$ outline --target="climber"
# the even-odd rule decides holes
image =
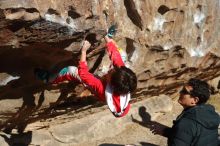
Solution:
[[[107,34],[105,37],[107,51],[112,62],[112,67],[107,74],[101,77],[101,79],[95,77],[93,74],[89,73],[89,71],[86,60],[87,51],[91,45],[89,41],[84,41],[81,51],[81,56],[78,68],[74,66],[69,66],[64,68],[56,75],[52,75],[47,71],[40,69],[35,69],[35,75],[40,79],[47,83],[57,84],[66,80],[71,81],[76,81],[82,83],[96,95],[100,101],[106,102],[110,110],[115,117],[120,117],[125,116],[128,112],[130,108],[130,104],[129,102],[131,97],[130,93],[136,89],[137,85],[137,79],[135,73],[130,69],[126,67],[123,61],[119,50],[117,49],[116,44],[112,38],[116,32],[115,26],[111,26],[108,30]]]

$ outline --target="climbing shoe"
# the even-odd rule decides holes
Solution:
[[[117,25],[113,25],[111,26],[110,26],[107,33],[108,37],[113,38],[114,34],[115,35],[117,31]]]
[[[50,72],[46,70],[40,68],[36,68],[34,69],[34,73],[36,77],[36,78],[44,82],[44,83],[48,83],[50,74]]]

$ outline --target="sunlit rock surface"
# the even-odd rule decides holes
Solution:
[[[85,38],[92,42],[93,46],[88,56],[88,63],[91,71],[98,75],[103,75],[109,65],[109,60],[104,51],[104,42],[102,38],[105,34],[107,28],[112,24],[118,24],[118,31],[115,39],[119,46],[127,52],[127,60],[126,65],[136,72],[138,79],[138,87],[136,91],[133,95],[133,102],[157,95],[164,94],[171,96],[177,95],[180,86],[190,78],[195,77],[207,80],[213,87],[215,93],[219,93],[220,55],[219,35],[220,23],[220,4],[219,0],[171,0],[167,1],[163,0],[152,1],[142,0],[137,1],[131,0],[64,0],[60,1],[48,0],[0,0],[0,97],[2,104],[10,102],[10,106],[6,106],[1,110],[3,115],[0,121],[0,128],[9,133],[14,127],[20,132],[24,130],[27,124],[37,121],[54,117],[76,110],[88,110],[92,107],[102,107],[103,103],[98,103],[93,97],[81,98],[83,96],[92,96],[80,85],[76,85],[73,83],[65,83],[55,86],[44,84],[35,78],[33,72],[34,68],[39,67],[55,72],[68,65],[73,65],[77,66],[80,53],[81,43]]]

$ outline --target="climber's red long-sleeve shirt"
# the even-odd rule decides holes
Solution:
[[[99,100],[104,101],[106,100],[106,92],[105,94],[106,87],[108,84],[109,83],[105,80],[103,81],[97,78],[92,74],[90,73],[86,62],[79,61],[78,71],[79,75],[83,83],[87,85],[93,92],[97,96]],[[125,65],[121,57],[120,53],[117,49],[116,45],[112,42],[108,42],[106,46],[107,46],[107,51],[112,62],[114,66],[120,67]],[[122,104],[119,103],[123,100],[120,101],[121,97],[122,97],[121,95],[117,95],[113,93],[112,94],[113,106],[114,106],[117,113],[119,113],[121,114],[117,116],[120,117],[126,115],[130,107],[130,105],[127,101],[127,105],[123,107],[122,108]],[[128,92],[129,96],[129,101],[130,99],[130,95]]]

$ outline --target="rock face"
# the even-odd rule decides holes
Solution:
[[[209,81],[213,86],[215,91],[218,92],[220,68],[219,34],[220,8],[219,0],[159,0],[155,1],[141,0],[137,1],[133,0],[64,0],[60,1],[48,0],[0,0],[0,79],[1,83],[0,92],[0,100],[4,103],[10,98],[11,105],[2,109],[1,128],[9,131],[15,127],[21,130],[25,128],[27,124],[36,121],[40,119],[63,114],[63,112],[58,113],[54,112],[54,108],[62,109],[64,107],[70,110],[83,109],[86,105],[100,106],[100,103],[95,102],[92,98],[84,99],[78,98],[84,89],[80,86],[76,86],[71,83],[65,83],[58,86],[52,86],[43,84],[35,79],[33,73],[34,68],[38,67],[42,67],[55,72],[68,65],[77,65],[81,41],[87,38],[94,44],[88,56],[88,62],[92,72],[101,75],[110,61],[103,51],[104,43],[102,38],[105,34],[106,29],[112,24],[118,23],[118,31],[115,39],[119,46],[127,52],[127,65],[136,72],[138,79],[138,86],[137,91],[132,95],[138,99],[145,98],[161,94],[172,95],[178,92],[178,88],[186,81],[190,78],[195,77]],[[58,100],[59,105],[52,106],[50,103]],[[65,100],[65,103],[59,104]]]
[[[144,142],[149,142],[149,145],[146,143],[146,146],[158,145],[165,145],[166,141],[166,138],[160,136],[156,136],[151,133],[149,129],[150,123],[153,123],[155,119],[167,113],[174,114],[171,110],[173,107],[173,103],[169,96],[162,95],[160,96],[155,96],[151,98],[145,99],[140,102],[133,103],[129,113],[126,117],[120,118],[116,118],[109,114],[108,109],[97,113],[89,115],[80,119],[73,119],[69,116],[62,115],[57,117],[57,119],[49,120],[42,122],[38,122],[28,125],[27,129],[31,129],[33,131],[26,132],[22,135],[15,134],[12,136],[4,134],[5,139],[11,142],[11,145],[15,144],[17,141],[19,146],[23,143],[31,145],[39,145],[50,146],[54,145],[59,146],[90,146],[105,145],[104,142],[106,143],[111,142],[107,145],[113,145],[113,143],[122,144],[126,144],[131,143],[139,145],[139,142],[143,141]],[[0,136],[0,144],[4,146],[8,146],[6,142],[2,141]],[[167,119],[166,122],[171,123],[172,119],[166,115]],[[46,126],[46,127],[42,129],[36,130],[37,128]],[[62,121],[64,123],[57,124],[58,121]],[[145,121],[149,124],[144,124]],[[73,115],[70,112],[69,115]],[[46,125],[50,125],[48,128]],[[137,129],[141,131],[135,130]]]

